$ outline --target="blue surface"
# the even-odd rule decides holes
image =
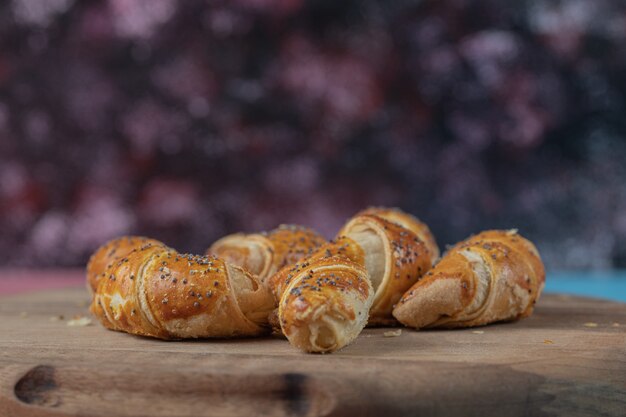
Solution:
[[[626,271],[621,271],[617,272],[555,272],[557,273],[548,272],[546,282],[545,293],[560,293],[571,294],[594,297],[626,302]]]

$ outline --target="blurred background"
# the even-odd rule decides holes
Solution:
[[[398,206],[428,222],[443,247],[486,228],[517,228],[536,243],[551,270],[609,270],[626,266],[626,3],[618,0],[535,0],[508,2],[485,0],[418,1],[190,0],[14,0],[0,2],[0,265],[12,267],[82,266],[95,247],[120,234],[140,234],[158,238],[182,251],[202,252],[216,238],[235,231],[259,231],[285,222],[309,225],[331,238],[348,216],[369,205]]]

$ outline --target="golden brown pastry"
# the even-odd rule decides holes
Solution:
[[[392,315],[393,306],[407,289],[417,281],[431,266],[432,253],[427,245],[411,231],[397,222],[393,222],[372,214],[357,214],[341,229],[336,239],[321,247],[294,267],[285,267],[268,279],[268,285],[278,301],[281,297],[285,287],[294,276],[294,272],[303,263],[309,263],[319,258],[334,256],[345,256],[353,262],[365,266],[375,292],[373,304],[369,314],[368,326],[390,325],[397,322]],[[384,209],[386,216],[392,214],[399,218],[406,216],[405,222],[411,222],[412,217],[395,209],[391,210]],[[383,209],[370,209],[382,211]],[[434,247],[438,251],[435,243]]]
[[[300,262],[294,265],[290,265],[283,267],[280,271],[268,278],[267,284],[278,302],[281,298],[285,289],[294,277],[296,271],[300,269],[303,263],[310,263],[315,260],[322,258],[335,256],[346,257],[353,262],[363,266],[365,261],[365,256],[362,248],[351,239],[344,236],[342,236],[321,246],[317,250]]]
[[[363,255],[363,264],[368,272],[375,292],[373,304],[370,311],[368,326],[395,324],[392,314],[393,307],[405,291],[409,288],[427,271],[431,268],[432,253],[426,245],[415,233],[399,224],[375,215],[363,214],[353,217],[340,231],[337,236],[345,236],[361,248]],[[356,263],[361,260],[352,258]],[[357,253],[354,249],[349,253]],[[323,246],[321,250],[327,249]]]
[[[360,246],[355,243],[352,239],[345,237],[341,237],[321,246],[318,250],[307,257],[302,261],[294,265],[290,265],[283,267],[280,271],[268,278],[267,285],[274,295],[277,305],[281,299],[285,289],[290,283],[299,270],[308,264],[318,259],[326,257],[327,258],[334,256],[345,257],[357,264],[364,265],[364,253]],[[283,333],[278,318],[278,307],[269,315],[269,321],[274,333],[279,335]]]
[[[404,212],[397,208],[375,207],[370,207],[358,213],[355,217],[361,214],[369,214],[384,218],[384,219],[398,224],[410,230],[417,235],[418,238],[424,242],[431,254],[431,261],[433,265],[440,256],[440,252],[434,236],[427,225],[410,214]]]
[[[227,263],[219,258],[183,255],[159,243],[143,243],[127,253],[105,269],[105,276],[98,281],[91,307],[93,314],[109,329],[166,339],[247,336],[259,335],[270,330],[266,319],[274,306],[273,296],[256,278],[242,268]],[[105,265],[96,255],[92,265]],[[104,251],[99,256],[108,256]]]
[[[114,262],[126,256],[134,249],[141,246],[149,244],[156,245],[164,245],[158,241],[144,237],[134,236],[124,236],[110,241],[96,250],[89,260],[87,266],[87,287],[92,295],[95,291],[99,281],[105,274],[104,270]]]
[[[342,348],[353,341],[365,326],[373,299],[373,290],[364,267],[349,260],[342,256],[322,256],[302,263],[293,271],[279,303],[278,317],[282,331],[292,345],[306,352],[332,352]]]
[[[306,256],[323,244],[327,242],[323,237],[311,229],[294,225],[282,225],[269,232],[246,234],[240,233],[229,235],[218,240],[208,249],[207,253],[222,258],[228,262],[242,267],[258,277],[264,283],[272,275],[285,266],[294,264],[299,260]]]
[[[542,291],[545,281],[545,270],[537,250],[533,244],[518,234],[516,230],[503,231],[493,230],[475,235],[453,247],[432,270],[406,292],[393,311],[394,316],[405,325],[416,328],[433,327],[443,327],[448,328],[477,326],[499,321],[514,320],[531,314],[535,303]]]

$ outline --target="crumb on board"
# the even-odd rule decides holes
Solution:
[[[73,318],[67,322],[67,326],[74,327],[81,327],[88,326],[92,324],[92,320],[90,318],[86,317],[81,317],[77,318]]]
[[[60,321],[64,320],[64,316],[62,315],[57,315],[55,316],[51,316],[49,319],[49,321],[53,322]]]
[[[22,318],[24,318],[28,317],[28,313],[24,311],[22,311],[19,316]]]
[[[554,344],[554,341],[553,341],[549,339],[546,339],[542,342],[545,344]]]
[[[593,328],[598,327],[598,324],[593,322],[587,322],[582,325],[585,327]]]
[[[471,332],[474,334],[484,334],[485,332],[481,330],[475,330]]]
[[[396,329],[398,330],[386,331],[383,334],[384,337],[397,337],[401,335],[402,331],[402,329]]]
[[[610,326],[615,327],[620,327],[620,324],[616,322],[615,322]]]

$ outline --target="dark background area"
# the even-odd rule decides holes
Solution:
[[[80,266],[103,241],[122,234],[141,234],[158,238],[180,250],[200,252],[226,232],[264,230],[289,221],[312,226],[330,238],[353,212],[371,204],[402,207],[428,223],[443,246],[486,228],[516,228],[535,241],[551,269],[603,269],[626,268],[626,3],[618,0],[526,1],[336,1],[266,0],[209,1],[135,0],[83,1],[61,0],[17,0],[0,2],[0,266]]]

